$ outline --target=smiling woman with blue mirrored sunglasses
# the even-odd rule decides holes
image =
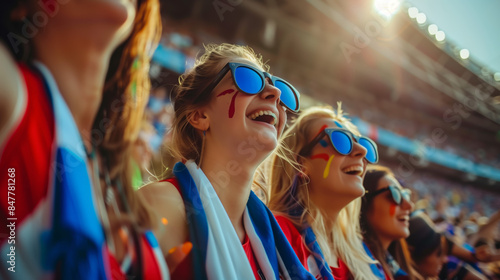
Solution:
[[[359,215],[361,199],[365,192],[362,182],[368,161],[377,161],[376,144],[364,137],[358,137],[360,131],[343,115],[340,103],[337,111],[330,107],[310,107],[303,111],[292,123],[285,133],[270,165],[272,172],[269,177],[271,185],[269,207],[275,214],[278,222],[303,263],[317,279],[346,279],[363,280],[376,279],[369,266],[370,259],[364,250],[359,234]],[[331,138],[328,145],[326,134]]]
[[[378,151],[376,143],[368,137],[354,135],[351,131],[343,128],[325,128],[322,132],[317,135],[314,139],[299,152],[299,155],[304,156],[309,156],[311,151],[313,147],[321,141],[325,136],[325,135],[329,137],[330,142],[335,150],[339,153],[343,155],[347,155],[351,153],[353,149],[354,140],[355,141],[365,148],[367,151],[365,158],[369,163],[378,163]]]
[[[299,109],[298,94],[288,83],[265,72],[269,68],[253,50],[248,47],[226,44],[205,46],[205,53],[196,60],[194,67],[181,76],[179,85],[175,88],[173,101],[175,114],[172,127],[172,138],[169,148],[178,159],[183,159],[172,168],[174,175],[163,181],[149,185],[141,189],[150,203],[168,223],[168,228],[159,235],[159,242],[166,255],[172,253],[170,249],[178,243],[189,241],[192,247],[191,251],[172,273],[171,279],[279,279],[292,274],[298,279],[315,279],[305,269],[288,243],[271,213],[251,190],[253,176],[256,169],[276,147],[286,122],[285,106],[292,110]],[[253,153],[250,157],[244,145],[252,140],[260,149],[250,149]],[[259,247],[253,244],[266,244]]]
[[[293,112],[297,112],[300,108],[300,104],[299,100],[300,96],[299,92],[288,82],[278,77],[272,75],[248,64],[233,62],[228,62],[215,77],[211,83],[203,90],[199,96],[205,96],[213,90],[221,81],[230,70],[232,74],[233,81],[239,91],[249,94],[257,94],[263,91],[265,86],[265,80],[269,79],[271,84],[278,88],[281,92],[281,97],[280,95],[281,102],[286,108]]]

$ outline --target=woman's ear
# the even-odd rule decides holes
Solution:
[[[199,109],[193,112],[189,117],[189,123],[195,128],[199,130],[204,131],[208,130],[209,126],[209,119],[207,115],[205,114],[203,110]]]

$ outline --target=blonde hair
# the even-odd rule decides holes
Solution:
[[[308,142],[309,136],[316,132],[311,129],[312,123],[318,119],[323,118],[333,119],[342,123],[344,127],[359,135],[357,128],[342,114],[341,104],[339,102],[336,114],[331,106],[309,108],[300,115],[286,131],[276,152],[273,156],[272,171],[270,178],[271,183],[269,208],[276,213],[286,216],[301,228],[306,222],[307,216],[312,221],[310,225],[316,235],[318,243],[324,255],[326,262],[333,263],[332,253],[339,257],[348,267],[355,279],[377,279],[368,265],[374,262],[366,253],[363,247],[359,223],[359,218],[361,202],[361,198],[356,199],[342,209],[332,227],[328,227],[326,215],[309,199],[308,186],[309,182],[301,171],[301,157],[297,154]],[[289,213],[296,209],[302,209],[299,217],[291,217]],[[290,190],[294,184],[295,190]],[[293,184],[294,179],[297,183]]]
[[[209,103],[213,94],[207,94],[201,95],[205,89],[212,81],[225,64],[232,59],[241,58],[246,59],[254,63],[267,72],[270,68],[262,61],[262,57],[254,52],[250,47],[224,43],[219,45],[211,44],[205,46],[205,53],[196,60],[194,67],[179,78],[179,84],[174,90],[173,100],[175,115],[172,126],[172,138],[169,149],[172,155],[179,159],[192,159],[199,163],[201,153],[202,139],[201,133],[191,126],[189,121],[193,113],[199,108]]]

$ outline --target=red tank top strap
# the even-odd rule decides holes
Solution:
[[[160,181],[163,182],[168,182],[175,186],[176,188],[179,192],[182,198],[182,193],[180,189],[180,185],[178,180],[176,179],[178,178],[173,177],[171,178],[170,178]]]

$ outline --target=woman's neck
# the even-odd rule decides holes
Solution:
[[[325,222],[328,229],[331,229],[336,221],[340,212],[346,205],[338,201],[333,198],[331,199],[327,197],[315,194],[311,194],[311,200],[316,208],[317,207],[323,216]]]
[[[243,241],[245,234],[243,223],[243,214],[247,204],[249,197],[254,174],[257,166],[250,166],[246,163],[232,159],[224,158],[215,154],[211,154],[207,150],[203,158],[201,168],[212,184],[234,227],[241,241]]]
[[[388,251],[390,244],[394,241],[391,239],[384,238],[379,236],[379,239],[382,246],[386,252]]]
[[[90,40],[78,40],[73,38],[78,36],[65,37],[58,34],[52,34],[48,30],[45,34],[40,34],[33,39],[36,47],[36,59],[42,63],[49,69],[55,80],[61,94],[68,106],[83,139],[88,141],[91,136],[91,131],[94,120],[101,102],[106,73],[113,48],[110,44],[102,43],[94,43]]]

